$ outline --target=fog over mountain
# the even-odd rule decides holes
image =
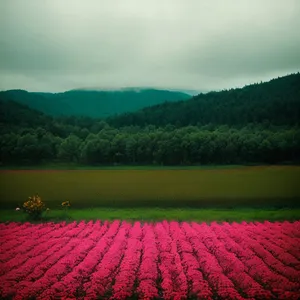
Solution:
[[[207,1],[199,0],[129,0],[125,1],[109,0],[43,0],[15,0],[0,2],[0,90],[19,89],[42,92],[62,92],[73,89],[95,87],[102,89],[109,89],[127,87],[147,87],[167,89],[206,91],[240,87],[250,83],[265,81],[300,70],[300,36],[297,29],[300,28],[300,2],[296,0],[277,1],[269,0],[230,0],[226,1],[218,0]]]

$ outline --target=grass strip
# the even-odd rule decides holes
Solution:
[[[300,209],[217,209],[171,208],[149,208],[145,209],[141,208],[108,208],[70,209],[67,213],[62,210],[53,210],[44,213],[43,218],[40,222],[50,221],[57,222],[65,220],[67,221],[96,220],[114,220],[116,219],[132,221],[144,221],[150,222],[166,220],[171,221],[186,221],[209,222],[217,221],[220,222],[264,221],[266,220],[271,221],[293,221],[300,220]],[[24,222],[29,221],[28,216],[21,211],[7,210],[0,210],[0,222]]]

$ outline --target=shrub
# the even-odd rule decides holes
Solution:
[[[36,220],[40,219],[43,212],[46,208],[45,204],[42,200],[40,196],[36,194],[35,196],[31,197],[30,196],[26,202],[24,202],[23,207],[24,211],[28,214],[30,218]]]

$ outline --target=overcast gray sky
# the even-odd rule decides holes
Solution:
[[[300,70],[300,0],[294,0],[58,0],[0,0],[0,90],[19,88],[31,91],[46,91],[55,92],[84,87],[113,88],[130,86],[204,90],[218,90],[267,80]]]

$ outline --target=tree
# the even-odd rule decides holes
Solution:
[[[82,148],[81,159],[85,162],[90,164],[109,163],[110,155],[110,145],[109,141],[103,139],[95,138],[94,139],[90,139],[85,142]]]
[[[82,140],[80,139],[76,136],[72,134],[71,134],[60,144],[58,152],[58,158],[64,161],[71,162],[78,162],[80,158]]]

